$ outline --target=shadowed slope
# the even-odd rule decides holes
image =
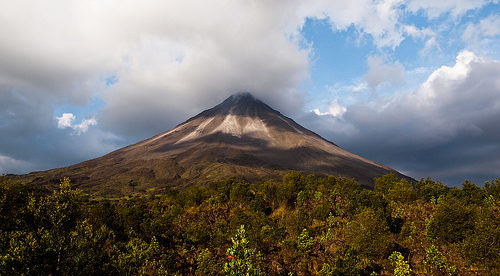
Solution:
[[[70,176],[75,184],[87,192],[114,196],[130,193],[132,187],[140,192],[157,191],[168,185],[179,185],[183,186],[201,184],[235,175],[241,176],[250,181],[255,181],[265,178],[278,178],[291,169],[325,175],[344,176],[354,178],[362,185],[372,186],[373,177],[393,172],[391,168],[381,165],[348,152],[301,126],[249,94],[245,93],[231,96],[220,104],[203,112],[170,130],[138,143],[115,151],[102,157],[67,167],[48,171],[28,174],[25,178],[39,184],[56,182],[63,176]],[[130,182],[139,186],[129,185]]]

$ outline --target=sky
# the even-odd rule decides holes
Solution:
[[[451,186],[459,186],[466,178],[480,185],[500,176],[500,1],[472,0],[361,0],[343,1],[251,0],[173,1],[88,0],[17,1],[0,0],[0,174],[18,174],[70,165],[99,156],[167,130],[238,92],[249,92],[299,123],[349,151],[391,167],[416,179],[431,177]]]

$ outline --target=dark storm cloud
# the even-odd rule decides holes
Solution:
[[[0,173],[23,173],[35,170],[48,169],[70,164],[101,155],[115,148],[119,141],[116,136],[98,129],[90,129],[85,135],[80,136],[71,129],[58,129],[56,119],[52,116],[53,107],[47,99],[43,97],[36,98],[32,97],[28,98],[26,95],[8,87],[0,87],[0,164]]]
[[[424,83],[412,94],[381,99],[376,103],[358,103],[348,107],[342,118],[330,116],[321,116],[311,113],[301,119],[302,122],[346,149],[370,159],[389,165],[415,178],[432,177],[456,186],[466,179],[470,179],[480,184],[500,176],[500,62],[477,57],[471,52],[463,51],[458,55],[456,63],[453,67],[444,66],[434,71]]]
[[[263,99],[270,101],[286,112],[300,109],[302,102],[297,86],[308,76],[308,50],[300,48],[294,37],[303,19],[295,15],[296,4],[278,9],[273,4],[224,1],[207,2],[191,1],[168,2],[162,1],[151,1],[138,4],[133,1],[103,1],[96,5],[78,1],[58,1],[43,3],[22,1],[2,3],[0,18],[4,27],[0,31],[0,173],[13,172],[17,173],[66,165],[87,159],[170,128],[205,108],[209,108],[234,92],[251,91]],[[57,118],[63,114],[55,114],[56,107],[65,106],[85,107],[93,96],[103,100],[103,109],[93,110],[93,118],[76,118],[70,127],[59,130]],[[96,122],[80,128],[79,123],[94,118]],[[72,113],[71,108],[60,113]]]

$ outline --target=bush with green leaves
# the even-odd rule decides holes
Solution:
[[[470,263],[486,269],[491,269],[498,264],[500,264],[500,210],[495,207],[491,207],[487,208],[482,208],[478,213],[475,223],[474,232],[467,236],[464,240],[461,247],[463,255]]]
[[[196,272],[201,275],[218,275],[221,270],[223,269],[220,265],[218,261],[215,257],[213,253],[207,248],[200,250],[196,261],[197,265],[197,267]]]
[[[354,219],[347,224],[346,235],[346,242],[352,247],[362,256],[368,258],[376,258],[387,254],[391,244],[390,232],[385,220],[378,215],[371,209],[368,209],[356,215]]]
[[[260,257],[260,252],[256,253],[255,254],[255,250],[249,247],[249,241],[247,237],[244,225],[241,225],[232,239],[232,246],[228,248],[226,253],[228,260],[224,265],[224,273],[231,276],[238,275],[252,276],[253,275],[262,275],[262,273],[259,264],[261,256]]]
[[[299,251],[299,253],[303,254],[309,251],[314,243],[314,238],[312,237],[310,237],[308,230],[304,228],[299,236],[298,235],[297,242],[297,248]]]
[[[435,245],[431,245],[427,250],[426,248],[426,254],[423,263],[427,273],[431,275],[454,275],[456,271],[455,266],[449,265],[446,260],[444,256],[438,249]]]
[[[248,183],[235,177],[203,186],[187,188],[166,188],[163,195],[135,195],[113,200],[90,199],[71,188],[67,180],[54,192],[33,185],[20,183],[0,176],[0,275],[194,275],[288,275],[366,275],[371,273],[407,275],[409,268],[416,274],[435,275],[466,274],[487,272],[493,275],[500,274],[500,224],[499,181],[491,182],[483,188],[467,183],[461,188],[449,188],[429,179],[421,181],[413,187],[393,175],[379,178],[376,190],[363,189],[351,178],[303,176],[296,171],[284,177],[282,182],[271,180],[259,183]],[[232,240],[232,229],[238,229]],[[436,245],[427,248],[429,241]]]
[[[411,270],[409,264],[404,260],[404,256],[399,252],[395,251],[389,256],[389,261],[390,259],[391,263],[394,268],[394,272],[393,272],[395,276],[406,276],[411,275]]]
[[[430,178],[426,178],[428,179],[421,179],[415,186],[417,196],[427,202],[429,202],[432,200],[436,200],[442,195],[446,194],[448,190],[448,187],[443,184],[444,183],[434,181]]]
[[[443,243],[454,243],[462,241],[468,234],[470,234],[474,227],[474,210],[472,206],[468,206],[461,201],[453,197],[450,196],[438,201],[439,203],[435,211],[427,225],[427,234],[430,239]]]
[[[65,178],[61,182],[59,189],[48,195],[40,195],[33,193],[29,193],[26,205],[20,210],[22,213],[21,222],[18,229],[10,232],[6,238],[10,241],[0,257],[0,271],[9,274],[14,272],[24,274],[59,274],[63,272],[71,260],[69,257],[72,253],[71,240],[71,231],[76,227],[78,218],[80,213],[79,196],[79,191],[72,190],[70,184],[69,179]]]
[[[159,245],[155,237],[152,237],[150,242],[143,241],[142,239],[135,237],[134,233],[130,233],[131,239],[127,242],[122,250],[118,254],[115,265],[119,268],[120,274],[125,275],[167,275],[166,268],[162,265],[163,259]]]

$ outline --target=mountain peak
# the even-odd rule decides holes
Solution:
[[[229,106],[229,105],[236,106],[260,105],[268,106],[255,97],[250,93],[246,92],[241,92],[243,93],[232,94],[234,95],[229,96],[226,100],[222,102],[222,105]]]
[[[240,101],[255,101],[257,100],[251,93],[247,92],[239,92],[241,93],[236,93],[230,96],[225,100],[228,101],[237,102]]]
[[[139,183],[140,188],[146,190],[163,188],[167,185],[182,185],[205,184],[210,181],[219,180],[236,175],[252,181],[278,177],[290,170],[296,170],[312,173],[349,177],[356,179],[360,185],[373,186],[373,177],[393,172],[394,170],[346,151],[331,142],[326,140],[270,107],[249,93],[239,93],[231,96],[215,107],[204,111],[172,129],[140,142],[115,151],[105,156],[68,167],[29,175],[33,182],[44,183],[70,175],[77,186],[89,190],[91,185],[102,186],[101,190],[120,195],[131,179]]]
[[[212,108],[205,111],[187,121],[201,117],[212,117],[218,115],[226,115],[230,114],[235,115],[250,117],[255,117],[259,114],[266,113],[270,112],[279,114],[279,112],[273,109],[258,99],[248,92],[232,94],[221,103]]]

